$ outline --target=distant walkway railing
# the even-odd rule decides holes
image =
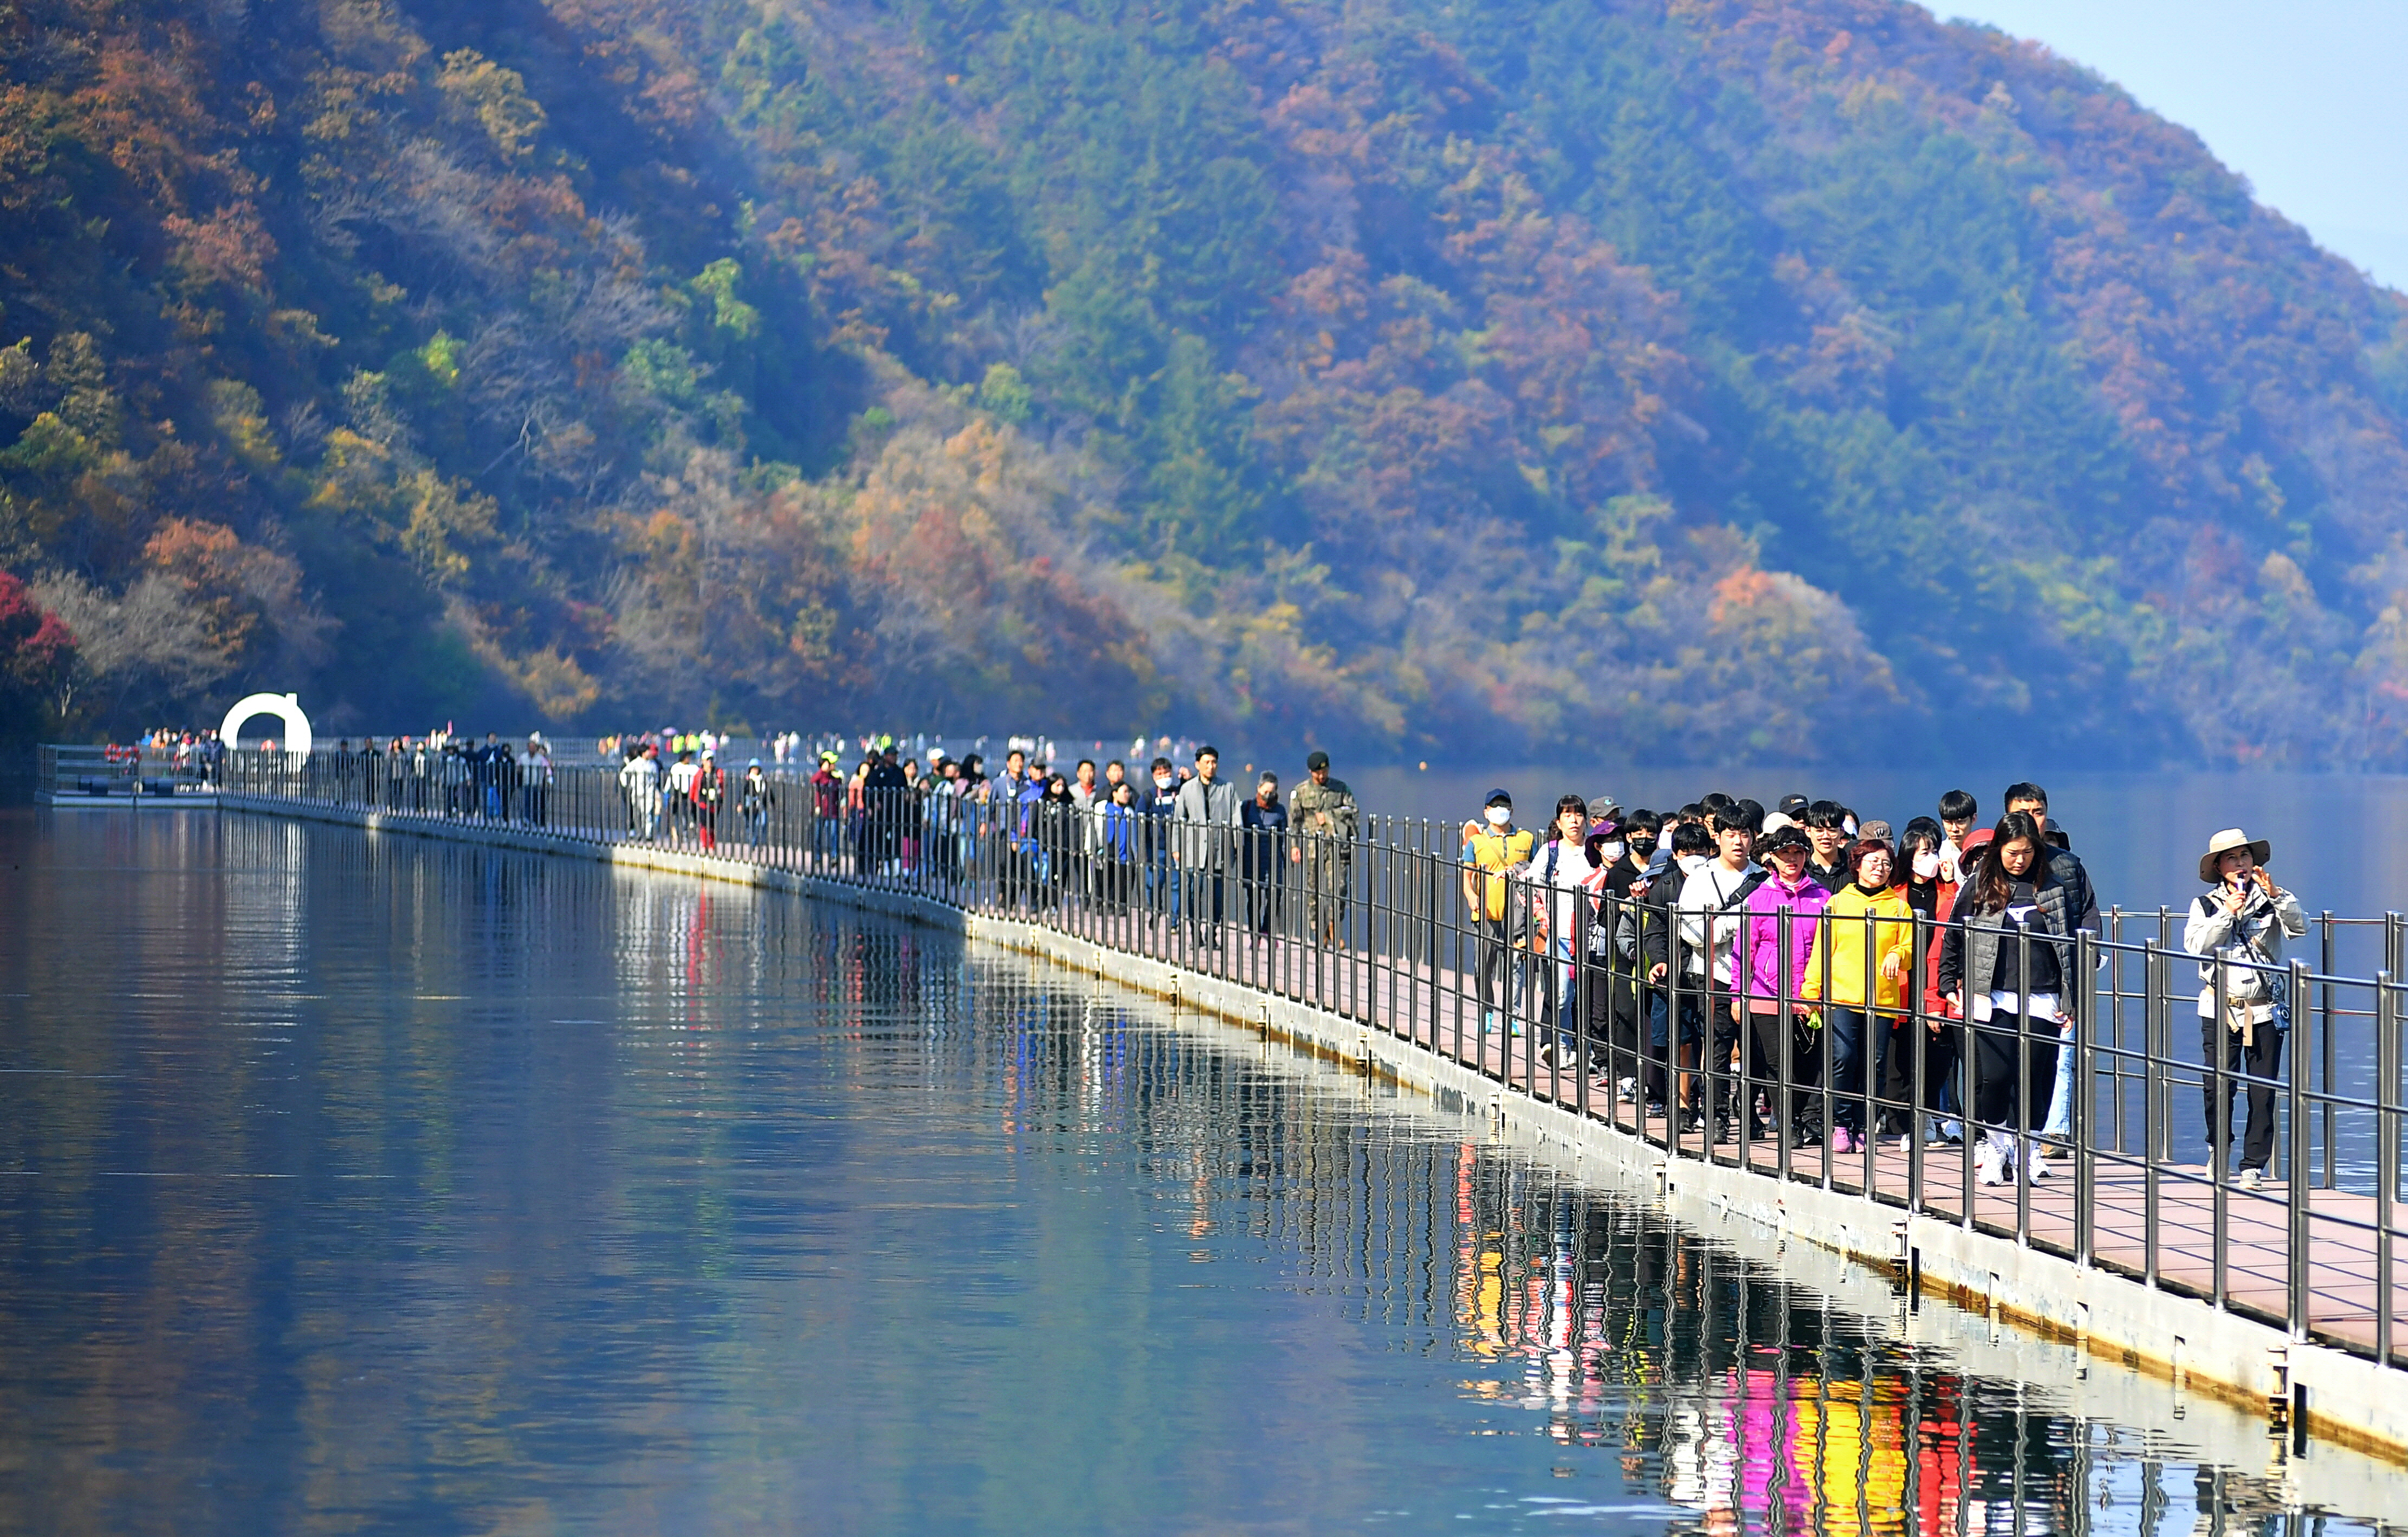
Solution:
[[[202,796],[213,791],[213,765],[197,751],[179,752],[138,748],[46,744],[36,748],[35,790],[38,796],[92,797]]]
[[[1697,964],[1739,915],[1702,914],[1698,937],[1646,902],[1580,897],[1506,876],[1500,893],[1465,878],[1455,828],[1367,813],[1354,840],[1084,812],[1072,802],[982,801],[906,789],[851,798],[784,779],[750,791],[736,775],[696,798],[586,766],[536,772],[437,754],[431,759],[244,753],[224,765],[228,793],[682,850],[896,892],[1038,925],[1329,1011],[1451,1058],[1500,1086],[1614,1126],[1670,1155],[1859,1196],[1880,1206],[1988,1232],[2396,1367],[2408,1235],[2400,1217],[2408,930],[2400,918],[2313,917],[2305,959],[2265,976],[2287,998],[2287,1047],[2266,1075],[2235,1070],[2187,1029],[2200,1022],[2200,958],[2179,948],[2176,913],[2114,911],[2062,947],[2064,1019],[1959,1019],[1926,984],[1945,927],[1926,918],[1778,919],[1780,954],[1819,936],[1815,997],[1882,999],[1874,957],[1895,947],[1912,968],[1901,998],[1857,1028],[1876,1038],[1841,1082],[1823,1067],[1833,1011],[1795,996],[1784,973],[1768,1028],[1739,1028],[1730,986]],[[1965,1108],[1980,1080],[2011,1074],[2011,1123],[2041,1130],[2057,1092],[2054,1053],[2071,1060],[2051,1178],[1987,1184]],[[2208,1104],[2257,1099],[2277,1126],[2257,1188],[2234,1178],[2229,1122],[2211,1136]],[[2225,964],[2207,984],[2219,1041],[2228,993],[2251,968]],[[2333,958],[2342,945],[2380,950],[2372,974],[2340,975]],[[1878,1133],[1842,1152],[1825,1131],[1842,1124]],[[1854,986],[1832,970],[1841,951],[1864,959]]]

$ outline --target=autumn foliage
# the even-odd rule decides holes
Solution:
[[[264,0],[251,7],[35,0],[0,22],[0,563],[79,642],[48,656],[44,697],[89,729],[195,711],[248,687],[306,688],[331,728],[404,728],[435,718],[802,725],[864,714],[964,731],[1039,719],[1101,733],[1183,722],[1388,752],[1785,757],[1967,751],[1969,719],[2148,761],[2408,767],[2408,310],[2264,208],[2187,134],[2044,50],[1883,0],[1440,0],[766,5],[750,0]]]

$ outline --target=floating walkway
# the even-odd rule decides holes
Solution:
[[[715,850],[629,840],[616,784],[551,784],[540,803],[501,802],[523,819],[393,809],[394,786],[302,779],[276,768],[245,777],[238,765],[221,809],[585,857],[634,868],[792,891],[949,928],[1202,1010],[1485,1119],[1494,1129],[1709,1231],[1747,1232],[1760,1243],[1809,1245],[1869,1267],[1910,1297],[1934,1296],[2163,1385],[2173,1401],[2214,1399],[2258,1417],[2294,1449],[2333,1443],[2391,1468],[2408,1467],[2408,1370],[2389,1327],[2408,1304],[2408,1236],[2385,1191],[2398,1186],[2400,1009],[2386,976],[2371,984],[2378,1091],[2360,1101],[2291,1079],[2281,1177],[2251,1192],[2168,1156],[2173,1082],[2158,1054],[2131,1051],[2114,1019],[2127,1000],[2117,964],[2082,1041],[2094,1114],[2114,1117],[2039,1184],[1981,1186],[1967,1148],[1937,1143],[1842,1154],[1766,1141],[1714,1145],[1619,1099],[1603,1085],[1533,1059],[1529,1035],[1483,1033],[1471,984],[1426,917],[1457,872],[1436,852],[1350,861],[1349,943],[1328,946],[1252,933],[1239,910],[1208,930],[1056,894],[1042,912],[1004,909],[996,898],[1044,894],[1030,867],[978,869],[978,840],[941,836],[972,856],[959,877],[881,859],[876,842],[790,812],[763,819],[758,845]],[[2167,1013],[2169,958],[2143,945],[2149,975],[2128,999]],[[2129,1138],[2120,1106],[2129,1097],[2149,1107],[2143,1136]],[[2337,1161],[2334,1109],[2366,1157]],[[2323,1177],[2309,1135],[2322,1110]],[[470,796],[449,804],[483,809],[495,803]]]

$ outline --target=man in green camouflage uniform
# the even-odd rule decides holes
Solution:
[[[1308,777],[1290,794],[1290,832],[1299,835],[1291,849],[1291,859],[1302,863],[1309,930],[1323,945],[1335,946],[1344,921],[1350,885],[1353,845],[1357,836],[1358,810],[1347,784],[1329,776],[1327,754],[1316,750],[1307,758]]]

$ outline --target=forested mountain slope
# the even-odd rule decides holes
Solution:
[[[77,636],[71,669],[22,607],[19,717],[84,730],[187,714],[251,686],[300,687],[336,730],[473,714],[595,724],[672,711],[764,726],[863,717],[959,729],[1039,718],[1101,731],[1182,723],[1412,754],[1941,758],[2017,744],[2021,759],[2408,765],[2408,309],[2266,209],[2195,140],[2081,69],[1998,35],[1875,0],[1384,0],[1381,3],[696,0],[31,0],[1,14],[0,562]]]

